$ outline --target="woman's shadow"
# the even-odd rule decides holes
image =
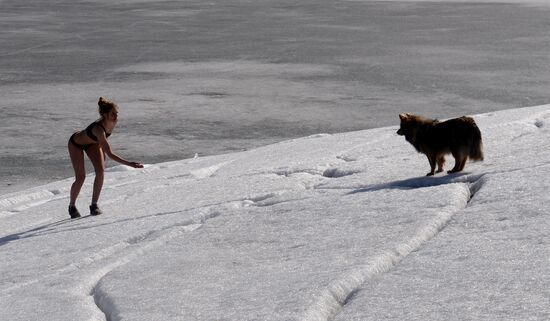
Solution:
[[[85,219],[90,216],[85,216],[77,219],[73,219],[69,218],[54,222],[43,225],[29,230],[5,236],[0,238],[0,247],[13,241],[19,240],[32,237],[39,235],[47,234],[54,231],[58,228],[70,222],[74,222],[80,220]]]

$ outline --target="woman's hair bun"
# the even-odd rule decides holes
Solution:
[[[102,115],[109,112],[114,108],[117,108],[117,106],[114,102],[110,101],[103,97],[100,97],[98,102],[99,110],[100,115]]]
[[[104,105],[104,104],[108,103],[108,100],[103,97],[100,97],[98,103],[99,106]]]

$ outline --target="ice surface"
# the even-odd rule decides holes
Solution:
[[[550,105],[474,115],[483,134],[486,161],[468,164],[464,173],[424,177],[429,162],[390,127],[339,134],[314,135],[282,142],[247,151],[157,164],[135,171],[116,166],[107,173],[101,203],[104,215],[70,220],[66,212],[70,179],[3,196],[0,200],[0,315],[7,320],[443,320],[545,320],[550,317],[549,212],[550,152],[546,147],[549,140]],[[77,205],[84,212],[90,197],[92,177],[88,177]]]
[[[527,6],[531,1],[484,3],[473,1],[404,2],[305,0],[296,1],[200,0],[172,1],[138,0],[112,1],[32,0],[1,0],[0,20],[0,195],[74,175],[65,147],[70,135],[96,119],[97,98],[104,95],[120,104],[120,123],[110,140],[115,151],[129,159],[150,163],[244,150],[284,140],[319,133],[333,133],[394,125],[398,113],[414,112],[440,118],[548,103],[550,78],[548,27],[548,7]]]

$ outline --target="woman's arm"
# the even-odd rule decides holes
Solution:
[[[123,158],[115,154],[112,150],[106,138],[105,133],[103,130],[98,130],[97,132],[94,130],[94,134],[98,137],[98,141],[105,154],[115,161],[124,165],[136,168],[143,168],[143,165],[141,163],[133,162],[126,160]],[[97,126],[93,129],[98,128],[98,126]]]

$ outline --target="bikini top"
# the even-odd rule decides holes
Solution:
[[[111,133],[107,133],[103,125],[102,125],[98,122],[94,122],[90,124],[85,130],[87,134],[92,140],[97,141],[98,141],[98,138],[94,135],[93,130],[94,127],[96,126],[100,126],[103,130],[105,133],[106,137],[108,137],[112,134]]]

